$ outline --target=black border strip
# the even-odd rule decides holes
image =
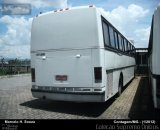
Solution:
[[[39,92],[52,93],[63,94],[67,94],[80,95],[102,95],[106,92],[102,91],[104,92],[72,92],[60,91],[46,90],[35,89],[31,88],[31,92]]]
[[[135,67],[137,65],[129,65],[131,66],[119,67],[119,68],[107,69],[106,72],[110,71],[114,71],[124,69],[132,67]]]
[[[159,78],[160,80],[160,75],[156,74],[154,74],[151,72],[152,77],[156,79]]]
[[[157,88],[155,89],[160,89],[158,88],[159,86],[157,84],[157,80],[160,80],[160,75],[156,74],[153,74],[150,70],[150,74],[152,75],[152,79],[153,77],[156,81],[156,86]],[[160,94],[156,92],[156,97],[159,98],[160,98]]]

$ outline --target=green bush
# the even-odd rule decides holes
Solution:
[[[0,68],[0,76],[9,74],[13,74],[13,72],[9,69],[4,69]]]

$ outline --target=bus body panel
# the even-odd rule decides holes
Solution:
[[[151,30],[150,32],[149,47],[148,46],[149,52],[148,60],[149,68],[149,79],[152,90],[152,95],[154,107],[159,109],[160,107],[160,68],[159,70],[160,66],[160,62],[159,57],[160,53],[159,48],[160,50],[160,41],[159,43],[160,39],[159,35],[160,33],[160,6],[158,6],[156,10],[154,12],[152,19]]]
[[[76,9],[73,11],[71,10],[53,13],[51,13],[44,15],[36,17],[33,21],[32,27],[32,31],[31,42],[32,42],[31,51],[43,50],[60,49],[65,49],[70,48],[68,49],[81,48],[86,48],[97,47],[98,41],[96,16],[96,12],[95,8],[87,8],[83,9]]]
[[[113,82],[110,84],[113,84],[112,87],[113,88],[107,88],[109,92],[107,93],[114,95],[116,92],[117,94],[118,88],[120,75],[122,72],[123,76],[123,86],[125,86],[134,76],[135,59],[134,61],[132,57],[130,57],[123,55],[119,55],[116,53],[114,53],[110,51],[106,51],[105,54],[105,60],[104,58],[105,64],[106,73],[108,76],[108,74],[112,75],[111,79],[112,79],[112,81],[110,80],[106,81],[106,83],[110,82]],[[106,78],[108,78],[107,75]],[[106,86],[108,87],[108,85]],[[108,94],[107,96],[109,96]]]
[[[154,23],[153,30],[154,30],[153,33],[153,42],[154,46],[153,46],[152,61],[153,62],[152,66],[153,64],[152,68],[152,72],[155,74],[156,74],[160,75],[160,68],[159,70],[160,66],[160,62],[159,58],[160,52],[160,38],[159,33],[160,35],[160,28],[159,30],[160,26],[160,7],[157,7],[159,8],[155,11],[154,16],[154,21],[153,25]]]
[[[91,57],[91,49],[87,49],[89,50],[78,50],[64,51],[48,52],[45,54],[46,58],[45,60],[40,57],[42,56],[37,56],[35,60],[35,62],[36,84],[39,86],[45,86],[68,87],[89,87],[93,86],[93,79],[92,75],[93,71]],[[67,80],[66,81],[56,80],[56,76],[59,75],[63,75],[67,76]]]

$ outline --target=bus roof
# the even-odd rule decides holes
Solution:
[[[43,14],[41,14],[33,20],[32,24],[31,37],[31,42],[32,46],[31,47],[31,51],[41,50],[56,49],[70,49],[79,48],[77,49],[95,47],[99,46],[99,42],[98,27],[99,27],[97,23],[97,12],[95,7],[80,7],[78,8],[73,8],[71,12],[71,10],[67,10],[58,12],[50,12]]]

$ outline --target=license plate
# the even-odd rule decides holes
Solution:
[[[55,78],[56,81],[67,81],[68,78],[67,75],[56,75]]]

